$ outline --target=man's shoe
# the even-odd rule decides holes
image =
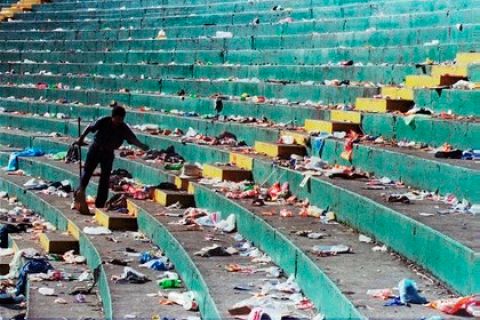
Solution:
[[[82,191],[77,190],[74,194],[74,200],[72,204],[72,209],[79,211],[80,214],[85,215],[91,215],[91,213],[87,204],[86,199],[85,193]]]

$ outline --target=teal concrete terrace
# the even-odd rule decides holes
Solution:
[[[472,319],[480,316],[480,0],[41,0],[0,0],[0,319],[63,319],[242,320]]]

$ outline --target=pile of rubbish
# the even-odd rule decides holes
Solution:
[[[242,141],[237,141],[237,137],[229,132],[225,132],[221,134],[217,137],[213,137],[200,134],[195,130],[193,128],[189,128],[186,133],[182,136],[181,141],[184,143],[193,143],[203,145],[224,145],[234,147],[240,146],[244,146],[246,144]]]
[[[68,180],[49,182],[40,179],[32,178],[25,183],[24,182],[24,187],[28,190],[37,191],[35,192],[42,193],[48,195],[55,195],[62,198],[68,198],[73,189],[70,181]]]
[[[85,257],[77,255],[72,251],[65,252],[62,256],[53,254],[47,255],[42,254],[34,248],[25,248],[15,251],[8,247],[8,239],[9,235],[13,237],[27,237],[31,240],[37,239],[41,233],[54,231],[55,227],[41,218],[25,207],[13,197],[8,197],[7,193],[2,193],[2,202],[8,202],[7,209],[0,209],[0,218],[1,222],[0,233],[0,257],[11,257],[9,272],[0,276],[0,304],[16,304],[21,307],[24,306],[27,287],[27,282],[58,281],[84,281],[90,279],[90,273],[86,271],[78,277],[74,275],[59,269],[59,265],[73,265],[84,264],[86,261]],[[54,289],[45,287],[39,287],[38,292],[43,295],[55,295]],[[54,303],[68,303],[65,301],[60,301],[58,297]],[[79,296],[74,294],[76,299]]]

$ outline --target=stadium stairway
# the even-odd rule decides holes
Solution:
[[[245,201],[236,203],[213,191],[212,187],[195,184],[189,188],[194,192],[196,202],[213,209],[221,206],[230,213],[234,213],[237,218],[239,231],[255,243],[262,243],[262,249],[272,254],[272,259],[288,272],[296,272],[296,278],[303,291],[312,295],[313,301],[321,303],[328,301],[322,312],[327,315],[331,314],[342,318],[367,316],[373,318],[380,317],[379,311],[385,316],[381,301],[372,301],[365,298],[364,291],[368,289],[369,281],[376,281],[379,270],[374,268],[361,268],[355,272],[357,266],[362,265],[369,261],[375,265],[382,264],[383,279],[385,285],[399,276],[414,278],[419,277],[397,256],[386,253],[376,253],[372,251],[373,244],[358,243],[358,235],[350,229],[336,224],[325,224],[321,229],[327,239],[333,237],[333,243],[338,241],[350,244],[354,247],[354,254],[343,256],[348,260],[343,262],[322,258],[316,258],[311,252],[312,240],[302,240],[301,236],[292,236],[292,233],[311,228],[316,218],[303,218],[299,216],[290,218],[274,218],[278,212],[268,219],[262,211],[252,207]],[[43,178],[68,179],[75,180],[75,165],[67,165],[47,159],[28,159],[20,160],[20,168],[37,176],[41,173]],[[142,181],[158,181],[173,174],[141,161],[118,158],[118,168],[126,168]],[[157,213],[159,209],[155,205],[134,200],[129,202],[129,208],[137,218],[140,225],[144,212]],[[432,315],[437,313],[419,306],[410,310],[410,314],[392,309],[389,317],[412,317],[419,314]],[[427,288],[434,299],[449,293],[446,288],[437,284],[433,286],[426,281],[418,278]],[[35,146],[40,147],[43,139],[45,144],[56,145],[57,150],[64,150],[72,139],[59,139],[55,143],[50,139],[37,137]],[[323,286],[330,286],[336,296],[332,299],[331,294],[324,296],[318,289],[318,284],[310,284],[311,278],[321,276],[320,280]],[[365,280],[363,289],[358,289],[357,276],[359,270]],[[32,138],[36,134],[18,131],[17,135]],[[209,261],[204,272],[208,274],[213,265]],[[336,270],[339,263],[345,266],[348,270]],[[231,301],[222,299],[220,305],[226,305]],[[338,289],[332,283],[331,277],[335,277]],[[291,254],[298,255],[295,262],[290,258]],[[205,171],[207,166],[204,166],[204,177],[209,175]],[[232,284],[242,280],[234,278]],[[281,207],[275,206],[272,210],[280,210]],[[157,230],[156,234],[160,237],[162,233]],[[148,225],[152,225],[152,220],[148,220]],[[360,259],[357,263],[351,259]],[[53,145],[50,150],[56,151]],[[386,276],[394,274],[393,278]],[[335,300],[338,305],[332,305]]]
[[[477,212],[480,201],[478,155],[480,131],[478,106],[480,65],[478,30],[479,1],[343,0],[268,1],[140,0],[66,1],[55,0],[7,15],[0,25],[0,134],[2,164],[7,162],[11,149],[37,148],[49,154],[66,151],[77,134],[77,117],[83,127],[100,116],[108,115],[112,105],[126,106],[128,123],[133,126],[140,139],[156,150],[172,148],[189,163],[201,166],[203,175],[187,178],[161,161],[147,161],[126,149],[119,152],[114,168],[128,170],[140,185],[174,184],[179,191],[154,190],[151,201],[128,199],[127,213],[97,210],[94,217],[79,216],[69,209],[69,200],[26,190],[24,185],[32,176],[50,181],[70,180],[75,187],[77,166],[45,158],[19,158],[19,167],[27,176],[0,174],[0,187],[57,227],[51,238],[65,231],[77,241],[91,271],[98,269],[98,296],[103,308],[91,317],[115,318],[166,316],[222,319],[234,315],[246,316],[256,304],[233,308],[257,290],[266,290],[264,270],[279,271],[279,278],[269,282],[302,290],[286,297],[299,318],[313,318],[318,313],[329,319],[417,319],[443,315],[439,311],[420,305],[385,307],[383,301],[366,294],[369,289],[395,288],[403,278],[412,278],[430,301],[479,293],[479,252]],[[136,248],[127,266],[138,267],[137,253],[159,249],[171,260],[185,287],[179,290],[198,303],[199,313],[170,302],[153,280],[140,285],[124,284],[118,280],[125,266],[110,263],[125,260],[125,248]],[[237,233],[234,237],[218,229],[178,224],[179,219],[190,212],[170,206],[178,202],[228,219],[233,213]],[[220,242],[223,249],[239,248],[241,244],[265,253],[258,272],[251,272],[251,257],[237,254],[205,258],[195,253]],[[238,188],[271,189],[286,183],[292,199],[258,202],[235,196]],[[45,316],[45,297],[32,290],[27,299],[27,313],[34,317]],[[99,224],[112,233],[91,236],[84,231]],[[343,244],[347,252],[331,256],[326,247]],[[159,272],[139,269],[148,279],[155,280]],[[65,309],[66,319],[80,311]],[[88,192],[95,195],[95,181]],[[238,272],[248,265],[250,273]]]

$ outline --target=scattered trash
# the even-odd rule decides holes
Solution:
[[[294,233],[298,236],[302,237],[306,237],[310,239],[316,239],[316,240],[325,238],[326,236],[326,234],[317,232],[314,232],[310,230],[304,230],[300,231],[296,231],[292,232]]]
[[[236,250],[232,248],[225,248],[215,244],[209,247],[205,247],[203,248],[199,251],[195,253],[194,254],[198,256],[206,257],[217,256],[231,256],[231,255],[236,253]]]
[[[475,317],[480,317],[480,296],[476,295],[472,295],[474,296],[469,296],[457,298],[447,299],[442,299],[433,301],[428,304],[429,307],[436,309],[447,314],[453,315],[465,313]]]
[[[392,289],[388,288],[386,289],[373,289],[367,290],[367,295],[368,295],[375,298],[379,298],[383,300],[386,300],[394,296],[393,291]]]
[[[231,32],[220,31],[216,31],[215,38],[221,38],[219,39],[229,38],[233,38],[233,33]]]
[[[55,290],[52,288],[42,287],[38,289],[38,292],[42,295],[48,296],[52,296],[55,295]]]
[[[89,271],[87,270],[83,272],[79,275],[77,280],[81,282],[90,280],[91,279],[91,275]]]
[[[480,150],[474,150],[470,149],[472,150],[466,150],[464,151],[462,156],[462,160],[472,160],[476,161],[480,160]]]
[[[163,40],[167,39],[167,37],[166,33],[163,29],[159,31],[155,39],[158,40]]]
[[[97,227],[84,227],[83,232],[90,235],[101,235],[110,234],[112,233],[109,229],[104,227],[99,226]]]
[[[472,204],[468,210],[468,212],[472,214],[473,215],[480,215],[480,204],[473,204],[473,206]]]
[[[312,252],[317,255],[325,257],[326,256],[334,256],[338,254],[348,253],[352,253],[353,251],[351,247],[345,245],[339,244],[341,245],[330,245],[332,246],[324,245],[317,245],[312,248]]]
[[[413,304],[423,304],[427,303],[427,299],[423,297],[418,294],[418,290],[416,284],[413,280],[409,279],[402,279],[398,285],[401,303],[406,304],[412,303]]]
[[[452,89],[463,90],[471,90],[476,89],[476,83],[464,80],[459,80],[459,81],[452,85]]]
[[[116,275],[112,276],[112,281],[114,281],[120,283],[130,283],[139,284],[144,283],[150,281],[144,274],[137,271],[130,267],[124,267],[124,271],[123,271],[122,275],[118,276]]]
[[[212,212],[214,213],[209,213],[200,217],[194,220],[196,224],[203,226],[209,227],[213,227],[224,232],[229,233],[233,232],[235,229],[235,215],[231,214],[224,220],[219,220],[220,216],[219,212]]]
[[[158,258],[150,260],[149,261],[145,263],[140,265],[140,267],[150,268],[150,269],[158,271],[165,271],[173,269],[173,265],[169,263],[167,258],[165,257],[161,257],[163,258]]]
[[[373,252],[387,252],[388,250],[388,248],[384,245],[380,246],[374,246],[372,249]]]
[[[435,214],[433,213],[420,212],[419,215],[425,217],[435,216]]]
[[[79,294],[75,295],[75,299],[74,297],[76,303],[86,303],[86,296],[83,294]]]
[[[168,300],[173,302],[179,305],[182,305],[185,310],[192,311],[198,311],[198,305],[196,301],[195,300],[194,295],[192,291],[187,291],[189,292],[182,292],[184,293],[176,292],[170,292],[168,295]]]
[[[359,241],[365,243],[371,243],[374,241],[371,238],[366,236],[362,234],[360,234],[359,237]]]
[[[86,258],[84,256],[76,255],[74,254],[74,250],[69,250],[71,251],[67,251],[62,257],[65,263],[70,264],[82,264],[86,262]]]

